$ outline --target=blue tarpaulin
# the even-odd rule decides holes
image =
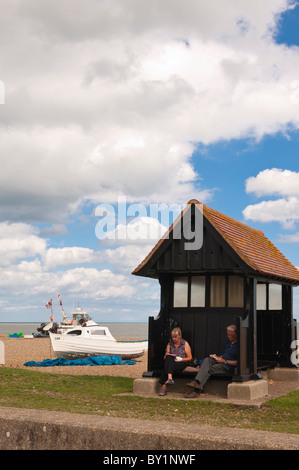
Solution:
[[[80,359],[67,360],[67,359],[60,357],[56,359],[46,359],[41,362],[30,361],[25,363],[24,362],[24,366],[33,367],[31,366],[40,367],[65,366],[83,366],[87,365],[91,366],[110,365],[133,365],[137,362],[130,360],[124,360],[119,356],[107,356],[101,355],[103,356],[93,356]]]

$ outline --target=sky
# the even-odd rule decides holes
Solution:
[[[53,298],[54,320],[61,320],[58,299],[60,293],[66,313],[79,304],[96,320],[102,322],[145,321],[159,312],[160,294],[158,281],[135,276],[130,273],[150,251],[168,224],[150,209],[156,205],[181,209],[192,198],[262,231],[295,266],[299,268],[299,2],[286,0],[226,0],[225,9],[223,0],[150,0],[64,0],[63,5],[57,0],[2,0],[0,27],[0,316],[0,322],[48,321],[49,312],[44,305]],[[294,316],[299,320],[299,288],[294,288]]]

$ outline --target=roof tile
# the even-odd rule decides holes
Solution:
[[[273,244],[262,232],[217,211],[203,204],[203,211],[204,215],[210,222],[213,226],[234,250],[245,263],[258,272],[273,276],[293,280],[299,282],[299,271]]]
[[[206,218],[237,254],[248,266],[259,273],[293,281],[299,284],[299,271],[271,242],[262,231],[257,230],[218,211],[198,202],[197,200],[191,200],[175,222],[169,229],[167,233],[171,233],[173,227],[192,203],[198,204],[198,207],[203,207],[203,214]],[[137,268],[132,273],[137,274],[140,269],[146,265],[149,260],[163,242],[164,236]]]

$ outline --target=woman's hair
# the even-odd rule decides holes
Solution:
[[[179,327],[175,327],[171,332],[171,335],[176,335],[182,337],[182,333],[180,328]]]

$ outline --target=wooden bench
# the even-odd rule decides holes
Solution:
[[[168,395],[174,394],[182,394],[182,396],[192,390],[192,388],[188,387],[187,383],[191,382],[194,378],[199,369],[199,365],[198,367],[187,366],[184,370],[175,374],[173,378],[175,383],[167,387]],[[227,396],[227,387],[232,381],[232,375],[224,376],[220,376],[212,375],[203,388],[205,393],[225,397]],[[143,393],[157,393],[161,390],[161,385],[159,382],[159,375],[152,376],[144,374],[142,379],[136,379],[136,391],[137,389]]]

